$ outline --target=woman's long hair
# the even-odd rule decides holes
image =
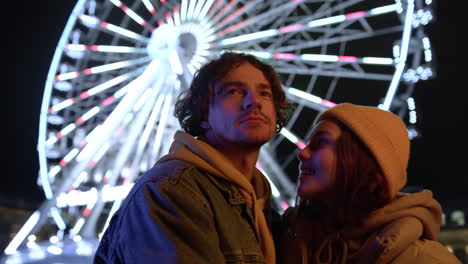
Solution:
[[[299,209],[300,213],[315,217],[321,218],[323,223],[328,223],[335,226],[336,229],[340,229],[344,224],[349,225],[358,224],[363,219],[372,211],[385,205],[391,201],[387,189],[385,178],[376,160],[361,140],[347,127],[339,121],[334,120],[342,129],[342,133],[340,137],[337,141],[337,161],[336,180],[334,184],[328,191],[330,195],[326,195],[331,202],[325,203],[319,200],[298,200]],[[331,206],[326,206],[326,204],[331,204]]]

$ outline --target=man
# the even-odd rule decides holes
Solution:
[[[161,158],[156,165],[139,179],[120,208],[113,217],[102,239],[95,256],[96,263],[275,263],[274,245],[269,227],[271,190],[267,180],[255,167],[261,146],[271,139],[275,132],[279,131],[284,123],[288,105],[280,81],[272,67],[263,63],[252,56],[227,52],[204,66],[197,72],[189,89],[180,95],[174,112],[185,132],[176,132],[169,154]]]

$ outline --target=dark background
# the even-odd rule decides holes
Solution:
[[[2,180],[0,202],[5,203],[14,202],[26,208],[35,209],[44,198],[42,191],[37,185],[38,161],[36,146],[40,107],[44,85],[55,48],[75,2],[70,0],[34,1],[13,3],[3,11],[5,19],[2,41],[8,45],[3,51],[3,66],[7,71],[2,88],[6,104],[8,120],[3,125],[7,133],[4,138],[3,152],[7,166],[6,182]],[[467,19],[461,15],[463,10],[452,1],[440,0],[436,2],[435,22],[430,25],[427,32],[431,40],[437,68],[437,77],[432,80],[419,83],[415,92],[416,103],[419,116],[418,122],[422,137],[412,140],[412,152],[410,162],[408,184],[433,190],[436,199],[446,201],[468,202],[468,139],[467,127],[468,115],[467,98],[466,41],[464,37],[467,29],[461,23]]]

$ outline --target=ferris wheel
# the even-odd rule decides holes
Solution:
[[[206,62],[227,50],[251,54],[273,66],[280,75],[288,98],[295,106],[288,123],[261,151],[258,166],[267,176],[271,183],[275,205],[279,211],[292,204],[295,194],[295,184],[291,172],[298,166],[294,158],[311,129],[311,124],[318,113],[338,103],[345,102],[376,106],[394,112],[407,123],[410,137],[417,135],[415,100],[412,96],[416,82],[433,77],[431,44],[423,29],[433,18],[432,1],[415,0],[373,1],[351,0],[197,0],[138,0],[78,0],[73,10],[56,49],[46,81],[41,111],[38,144],[40,168],[39,183],[43,189],[47,200],[31,217],[4,252],[14,258],[18,248],[34,248],[42,238],[54,246],[67,241],[97,238],[105,229],[109,220],[138,177],[152,166],[158,158],[167,153],[174,133],[181,128],[173,114],[173,105],[179,93],[188,87],[196,70]],[[57,245],[56,253],[64,254]],[[90,252],[82,249],[84,256]]]

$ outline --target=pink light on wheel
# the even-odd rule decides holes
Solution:
[[[367,14],[366,13],[365,11],[360,11],[351,13],[345,15],[346,19],[356,19],[362,17],[363,17]]]

